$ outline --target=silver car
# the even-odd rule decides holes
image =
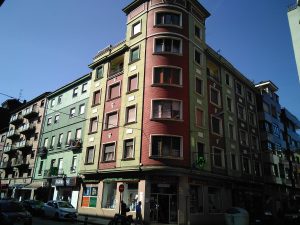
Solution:
[[[76,210],[69,202],[65,201],[48,201],[47,204],[46,202],[42,208],[42,209],[44,216],[53,218],[58,219],[69,219],[74,220],[77,218],[77,214]]]

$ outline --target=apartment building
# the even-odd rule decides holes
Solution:
[[[78,168],[81,157],[83,141],[82,136],[85,130],[86,110],[88,100],[90,93],[90,74],[87,74],[53,92],[47,97],[48,103],[46,107],[45,116],[38,149],[38,156],[35,164],[34,179],[33,184],[40,187],[35,194],[35,198],[45,201],[52,199],[55,200],[66,200],[77,206],[79,188],[78,177],[79,179]]]
[[[50,92],[46,92],[28,102],[17,109],[11,114],[8,131],[6,134],[6,138],[3,150],[3,155],[1,161],[1,174],[2,178],[1,183],[7,185],[1,191],[5,191],[5,196],[18,199],[28,199],[33,198],[34,192],[38,187],[31,184],[32,180],[38,143],[44,115],[46,101],[46,97]]]

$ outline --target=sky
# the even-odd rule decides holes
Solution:
[[[49,1],[33,0],[22,1],[18,0],[6,0],[0,9],[0,92],[18,98],[29,100],[47,91],[53,91],[91,71],[88,66],[97,52],[109,45],[125,39],[126,17],[121,10],[133,0],[53,0]],[[256,83],[267,80],[271,80],[278,86],[281,105],[287,108],[300,119],[300,88],[293,51],[287,16],[288,5],[295,4],[296,0],[200,0],[200,2],[211,14],[206,23],[206,40],[208,44],[221,54],[249,79]],[[0,95],[0,103],[7,99],[5,96]]]

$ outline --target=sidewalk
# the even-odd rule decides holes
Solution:
[[[109,223],[110,219],[101,217],[92,216],[88,215],[87,218],[87,224],[98,225],[107,225]],[[86,216],[84,215],[78,215],[77,220],[79,222],[80,222],[84,223],[86,218]]]

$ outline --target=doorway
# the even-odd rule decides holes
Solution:
[[[163,223],[168,224],[177,224],[177,207],[178,209],[177,202],[177,196],[174,194],[169,194],[153,193],[152,195],[151,193],[150,208],[150,216],[151,222]]]

